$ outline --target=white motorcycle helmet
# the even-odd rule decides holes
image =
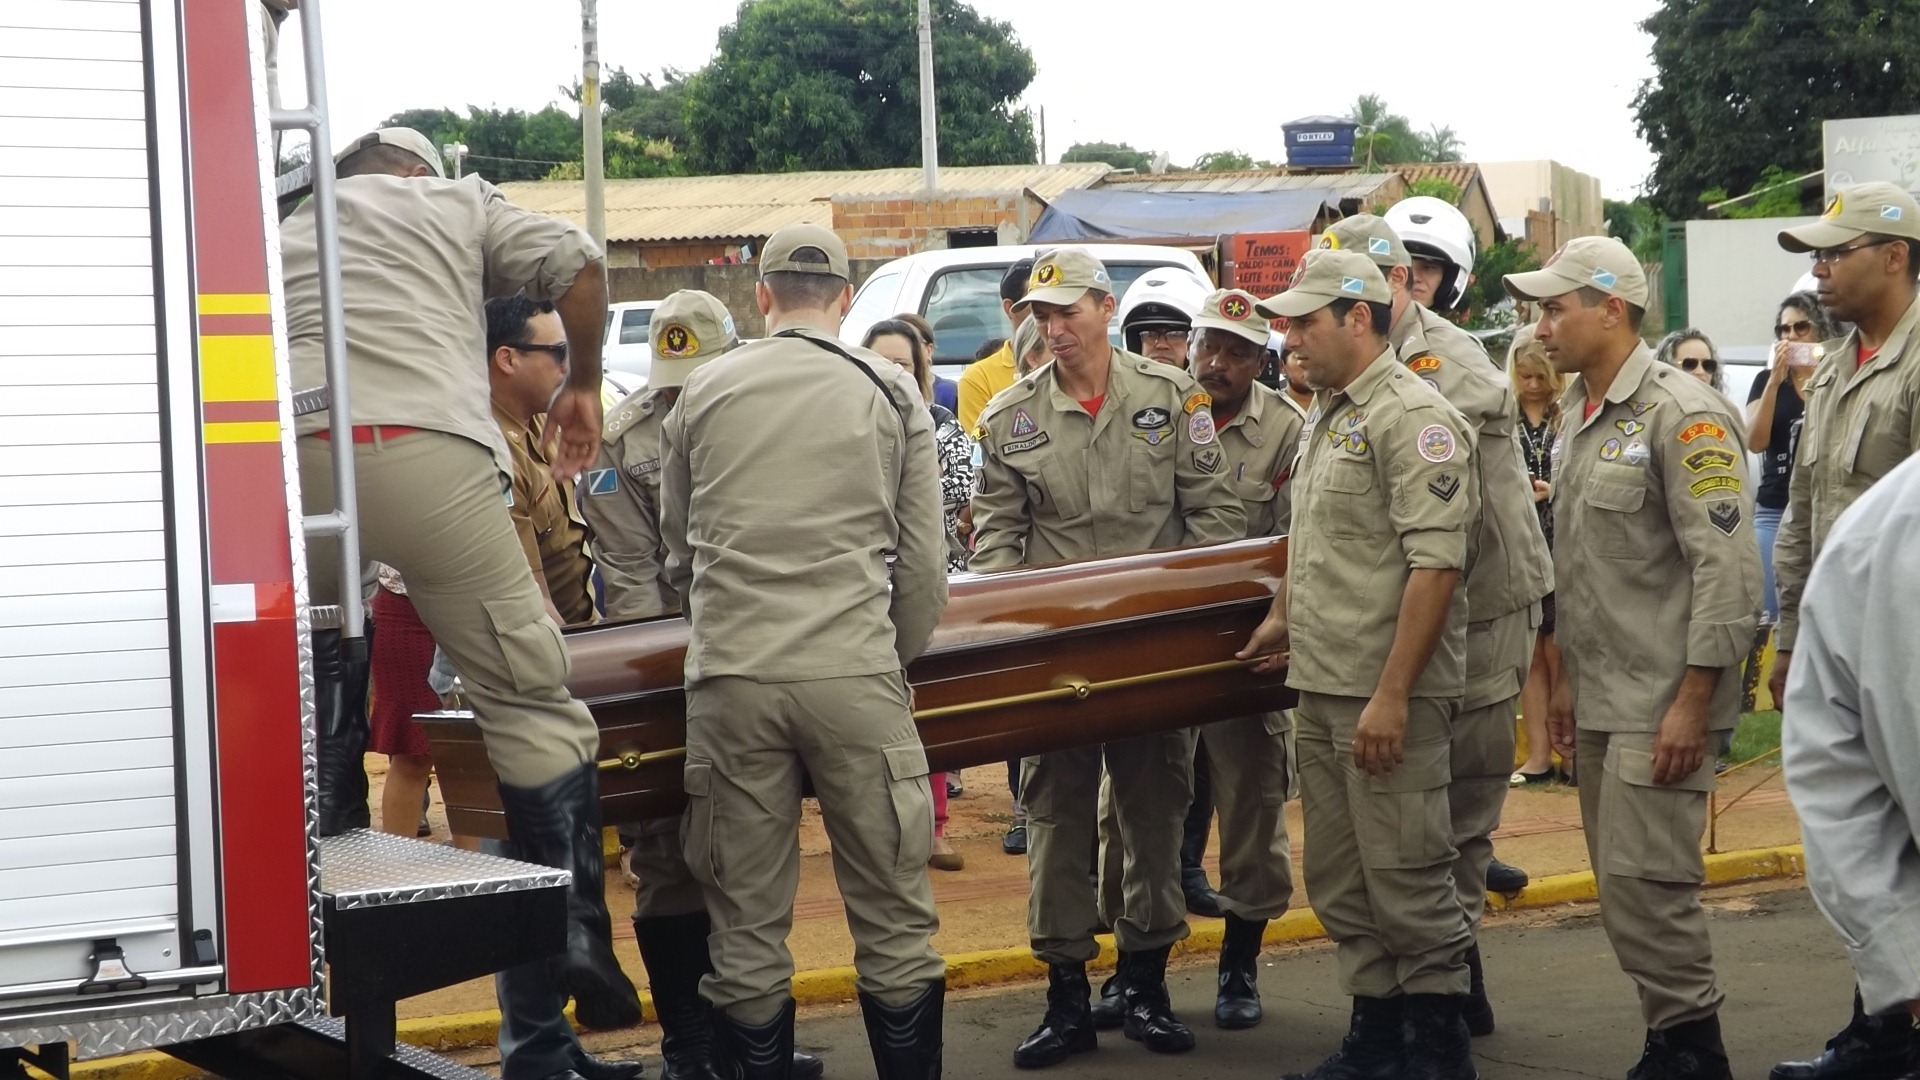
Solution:
[[[1121,299],[1117,313],[1126,349],[1136,353],[1141,350],[1141,332],[1148,327],[1187,329],[1213,289],[1208,283],[1190,271],[1180,267],[1157,267],[1144,272],[1130,285]]]
[[[1471,224],[1457,208],[1443,200],[1432,196],[1414,196],[1402,200],[1388,209],[1384,218],[1414,256],[1447,262],[1450,268],[1436,293],[1434,306],[1444,311],[1456,311],[1463,307],[1476,256],[1476,239]]]

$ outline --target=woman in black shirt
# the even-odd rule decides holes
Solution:
[[[1787,504],[1792,467],[1805,410],[1803,391],[1815,369],[1812,365],[1788,363],[1788,344],[1812,345],[1836,337],[1833,326],[1812,292],[1795,292],[1780,304],[1774,328],[1776,343],[1767,377],[1752,384],[1747,411],[1748,449],[1762,457],[1755,502],[1754,529],[1762,557],[1765,583],[1763,621],[1770,624],[1777,619],[1778,608],[1773,569],[1773,548],[1782,516]]]

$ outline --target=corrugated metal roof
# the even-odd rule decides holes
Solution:
[[[806,222],[831,225],[831,199],[836,196],[910,195],[922,189],[922,173],[916,168],[863,171],[739,175],[607,181],[604,193],[609,241],[647,241],[764,237],[784,225]],[[1088,164],[958,167],[940,171],[942,194],[1029,191],[1049,200],[1063,191],[1091,187],[1111,170],[1106,164]],[[579,181],[532,181],[500,185],[505,195],[519,206],[585,223],[585,186]]]
[[[1107,178],[1103,187],[1156,192],[1214,192],[1218,193],[1261,192],[1318,188],[1338,191],[1343,198],[1364,198],[1389,181],[1393,174],[1388,172],[1376,173],[1333,172],[1289,173],[1276,170],[1251,170],[1238,172],[1115,176]]]
[[[1449,162],[1445,163],[1402,164],[1390,166],[1392,170],[1405,176],[1409,184],[1431,177],[1443,180],[1457,187],[1464,193],[1480,175],[1479,167],[1472,163]]]

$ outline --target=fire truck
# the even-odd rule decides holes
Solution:
[[[339,536],[346,581],[359,578],[350,451],[334,462],[342,506],[303,518],[294,467],[293,416],[326,408],[346,423],[345,381],[328,155],[313,153],[312,186],[320,223],[329,387],[291,387],[277,249],[276,131],[303,130],[317,149],[333,145],[322,105],[280,109],[269,85],[272,15],[254,0],[8,0],[0,6],[0,762],[0,1078],[70,1073],[70,1061],[157,1047],[222,1077],[478,1077],[482,1074],[395,1043],[394,1001],[563,949],[566,873],[366,831],[316,838],[312,630],[329,626],[359,644],[362,613],[354,596],[336,610],[307,604],[306,537]],[[309,103],[326,102],[318,0],[299,2]]]

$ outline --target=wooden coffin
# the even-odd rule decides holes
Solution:
[[[953,578],[950,601],[928,651],[910,668],[918,725],[933,770],[946,771],[1291,706],[1282,673],[1259,675],[1232,657],[1265,614],[1285,566],[1286,542],[1283,537]],[[565,635],[572,661],[571,690],[590,706],[601,730],[602,815],[610,826],[678,813],[685,801],[680,782],[685,741],[683,670],[688,625],[678,616],[569,630]],[[454,833],[505,837],[495,778],[468,713],[423,715]]]

